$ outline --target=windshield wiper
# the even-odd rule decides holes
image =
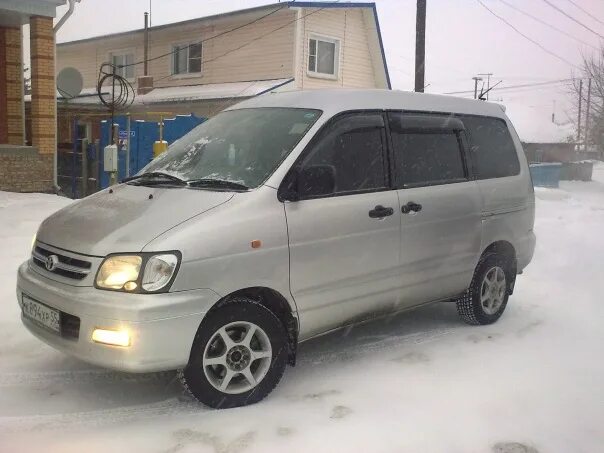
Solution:
[[[125,178],[120,182],[140,181],[141,184],[154,184],[152,185],[160,184],[185,185],[188,183],[182,179],[167,173],[161,172],[149,172],[138,175]]]
[[[241,183],[233,181],[227,180],[218,179],[210,178],[202,178],[200,179],[190,180],[186,183],[191,187],[216,187],[220,188],[236,190],[241,191],[245,191],[249,190],[249,187]]]

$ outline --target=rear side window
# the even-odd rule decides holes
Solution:
[[[459,132],[448,127],[440,127],[438,118],[431,116],[425,119],[436,119],[436,121],[424,122],[416,121],[417,116],[397,113],[390,113],[390,126],[398,184],[399,187],[414,187],[466,181],[466,177]],[[447,118],[443,117],[442,124],[446,126]]]
[[[497,118],[470,116],[460,116],[469,135],[471,153],[477,178],[482,179],[496,178],[517,175],[521,171],[514,143],[506,124],[503,120]]]

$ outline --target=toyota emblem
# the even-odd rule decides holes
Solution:
[[[45,261],[45,267],[48,271],[52,272],[57,266],[59,264],[59,260],[58,256],[53,254],[48,256]]]

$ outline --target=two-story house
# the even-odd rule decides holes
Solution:
[[[57,44],[57,72],[66,67],[74,67],[82,73],[85,87],[80,97],[60,102],[59,121],[90,110],[105,111],[95,96],[100,64],[111,62],[118,66],[117,72],[131,82],[137,94],[128,111],[134,115],[150,112],[192,113],[207,117],[240,100],[275,90],[330,88],[391,88],[382,42],[375,3],[297,2],[290,1],[163,25],[148,28],[147,67],[152,83],[151,90],[142,85],[140,77],[144,75],[145,29],[136,30]]]

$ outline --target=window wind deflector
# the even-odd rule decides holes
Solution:
[[[218,188],[226,190],[246,191],[249,190],[249,187],[241,183],[233,181],[220,179],[206,178],[201,178],[187,181],[187,185],[191,187],[196,187],[200,188],[209,187]]]
[[[422,115],[405,114],[401,116],[401,120],[391,118],[390,124],[390,128],[397,132],[443,132],[460,131],[465,130],[463,122],[457,118],[450,116]]]
[[[140,181],[140,184],[163,184],[182,185],[186,185],[186,181],[182,179],[164,172],[150,172],[125,178],[120,182],[124,183],[134,181]]]

